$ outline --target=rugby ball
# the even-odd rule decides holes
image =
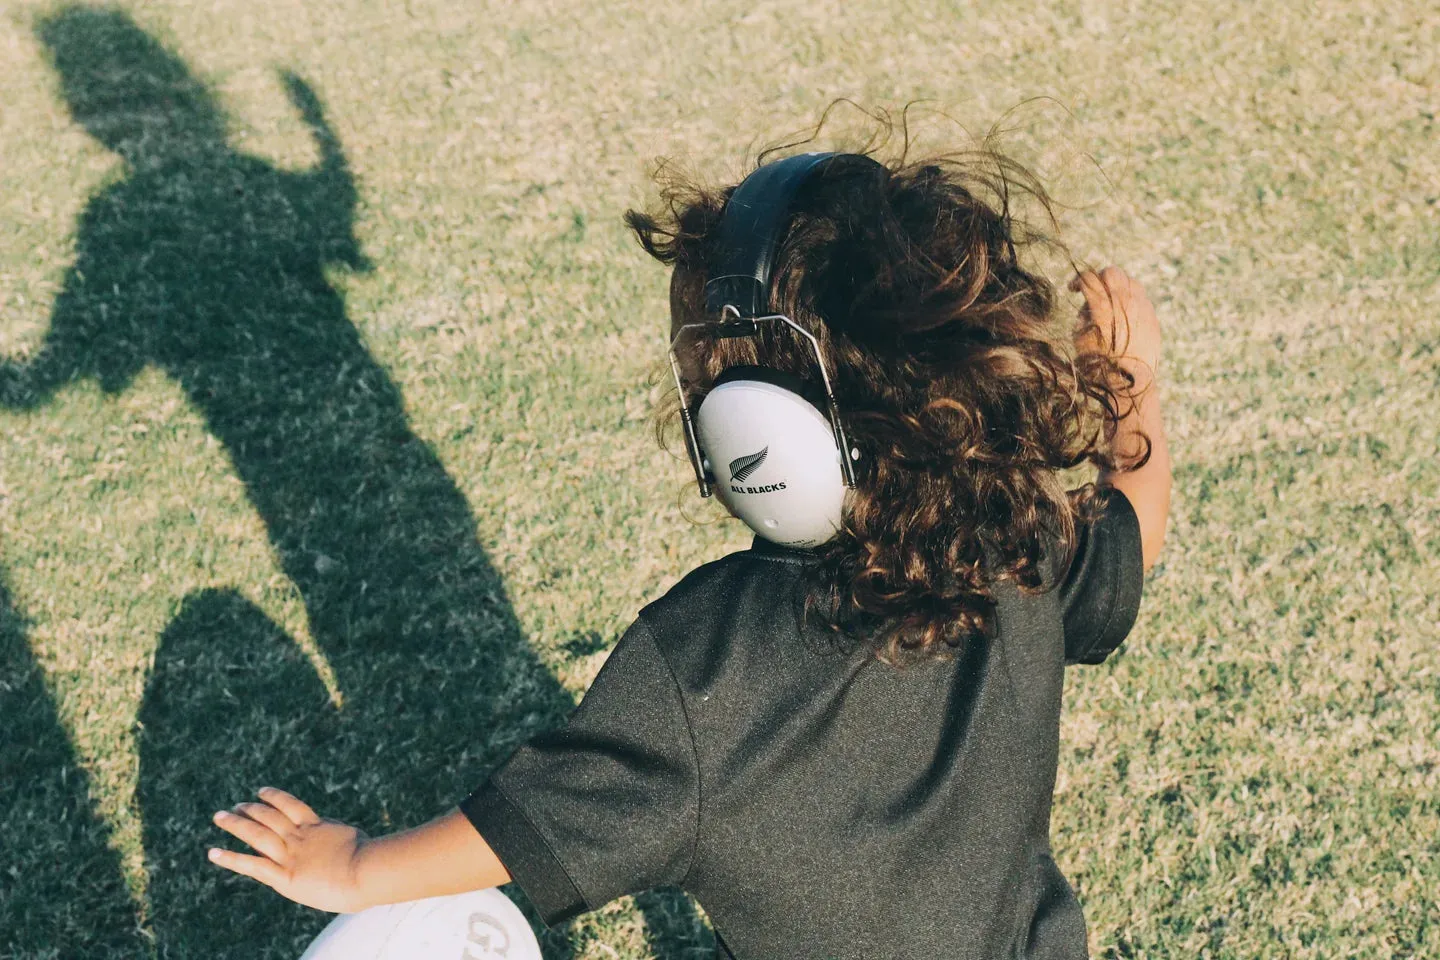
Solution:
[[[541,960],[540,946],[522,912],[497,888],[370,908],[361,912],[337,916],[302,955],[301,960]]]

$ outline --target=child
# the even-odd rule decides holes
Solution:
[[[1050,855],[1049,836],[1064,663],[1098,663],[1125,638],[1137,614],[1144,572],[1159,554],[1169,504],[1169,465],[1152,378],[1160,355],[1158,322],[1141,286],[1115,267],[1079,274],[1069,285],[1085,298],[1074,329],[1057,330],[1055,289],[1017,261],[1024,235],[1008,208],[1017,187],[1045,196],[1013,163],[989,156],[908,164],[836,163],[795,197],[776,252],[772,305],[814,335],[824,351],[843,425],[858,456],[839,532],[813,549],[779,546],[759,536],[751,548],[700,567],[643,611],[618,644],[568,725],[525,746],[455,810],[423,827],[372,841],[275,788],[215,819],[258,855],[211,850],[211,860],[319,909],[341,911],[516,882],[551,923],[648,887],[676,883],[695,895],[714,921],[723,958],[1085,958],[1088,946],[1080,904]],[[648,252],[671,266],[672,331],[708,320],[703,291],[729,191],[671,183],[664,214],[626,216]],[[815,380],[814,358],[786,327],[751,338],[696,337],[677,354],[692,404],[734,365],[757,364]],[[1058,471],[1087,462],[1100,468],[1098,485],[1066,492]]]

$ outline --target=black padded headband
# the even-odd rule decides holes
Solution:
[[[738,310],[743,319],[770,314],[770,281],[781,233],[788,220],[792,202],[803,185],[833,160],[840,158],[859,160],[876,167],[882,167],[878,162],[864,155],[817,152],[797,155],[762,166],[750,174],[733,192],[725,208],[717,240],[717,251],[705,289],[707,313],[718,315],[727,304]]]

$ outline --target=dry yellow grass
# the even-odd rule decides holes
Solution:
[[[855,2],[342,2],[128,3],[123,13],[213,91],[229,143],[219,166],[259,198],[232,202],[208,181],[166,195],[163,179],[126,165],[76,121],[52,56],[56,41],[81,45],[119,10],[10,3],[0,22],[0,369],[6,377],[35,359],[62,318],[93,339],[66,347],[81,375],[0,413],[0,957],[214,956],[220,935],[243,956],[291,956],[319,920],[210,875],[199,854],[208,832],[183,795],[231,789],[230,777],[295,775],[372,830],[425,818],[456,798],[525,734],[553,722],[583,690],[632,612],[696,564],[746,540],[732,523],[690,527],[685,464],[654,450],[645,422],[664,323],[663,275],[624,236],[618,213],[648,196],[646,173],[658,155],[733,178],[758,147],[805,128],[838,96],[892,109],[926,98],[920,143],[940,147],[1002,119],[1008,144],[1055,183],[1077,255],[1122,263],[1149,285],[1165,324],[1167,413],[1178,471],[1172,537],[1131,644],[1113,665],[1075,674],[1069,687],[1054,845],[1084,899],[1097,957],[1411,957],[1440,955],[1440,748],[1440,400],[1440,152],[1440,6],[1424,3]],[[700,957],[705,939],[681,900],[663,896],[611,907],[552,937],[556,957]],[[304,230],[265,204],[325,162],[282,70],[309,84],[348,164],[356,207],[316,207],[322,225],[353,236],[358,257],[299,243]],[[232,341],[185,341],[185,311],[230,303],[252,323],[257,366],[226,372]],[[193,275],[146,259],[145,223],[166,223],[220,251],[193,250]],[[347,645],[344,617],[412,639],[423,656],[399,660]],[[278,289],[286,270],[236,249],[306,255],[331,288]],[[375,487],[345,457],[377,432],[399,437]],[[82,219],[105,198],[124,200],[113,235]],[[346,596],[379,578],[390,613]],[[98,376],[128,349],[139,359],[113,384]],[[384,551],[417,564],[410,580],[385,570]],[[385,697],[424,691],[437,706],[397,707]],[[99,290],[71,270],[81,260],[114,282]],[[327,319],[306,332],[285,325],[310,309]],[[300,360],[331,381],[286,379]],[[255,451],[266,436],[287,438],[271,461]],[[122,93],[138,80],[123,70],[102,81]],[[309,767],[296,751],[329,744]]]

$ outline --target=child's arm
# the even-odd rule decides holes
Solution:
[[[319,818],[309,806],[284,791],[266,787],[259,791],[261,803],[244,803],[215,815],[215,823],[253,848],[259,856],[214,848],[208,856],[217,865],[257,880],[296,902],[326,911],[348,913],[374,906],[493,887],[510,881],[510,874],[462,812],[455,810],[418,828],[372,840],[348,825]]]
[[[1144,569],[1154,566],[1164,541],[1171,493],[1171,467],[1161,416],[1160,401],[1154,379],[1159,364],[1161,340],[1158,319],[1142,285],[1112,265],[1098,274],[1088,271],[1074,278],[1070,289],[1084,292],[1087,311],[1105,342],[1101,347],[1115,355],[1120,365],[1135,378],[1135,404],[1117,426],[1116,450],[1127,453],[1140,450],[1139,436],[1149,437],[1151,456],[1145,466],[1133,471],[1102,471],[1097,482],[1119,489],[1132,505],[1140,525]]]

